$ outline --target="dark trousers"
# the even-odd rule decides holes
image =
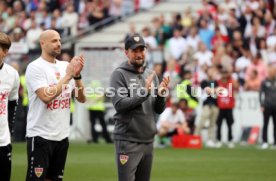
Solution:
[[[276,143],[276,107],[272,108],[274,107],[266,107],[264,108],[263,117],[264,123],[263,127],[262,138],[264,143],[267,143],[268,139],[267,138],[267,133],[269,121],[270,117],[272,116],[273,121],[274,143],[275,145]]]
[[[232,126],[234,122],[233,115],[233,109],[221,109],[220,108],[219,113],[217,120],[217,140],[220,141],[221,141],[221,128],[223,120],[225,119],[227,124],[228,130],[228,141],[232,141],[233,138],[232,133]]]
[[[150,179],[153,157],[153,144],[151,143],[142,143],[132,142],[120,140],[115,140],[116,161],[118,172],[118,181],[150,181]]]
[[[98,142],[98,139],[99,135],[95,129],[96,122],[97,118],[99,120],[102,127],[102,132],[103,136],[106,141],[107,142],[111,142],[111,139],[109,133],[108,134],[106,123],[104,119],[104,112],[102,111],[97,111],[91,110],[89,111],[90,115],[91,127],[92,138],[94,142]]]
[[[10,181],[11,171],[11,155],[12,147],[9,143],[9,145],[1,147],[0,148],[0,180],[3,181]]]
[[[64,169],[66,161],[69,144],[68,137],[60,141],[53,141],[45,139],[41,137],[35,136],[37,137],[31,137],[27,138],[27,151],[28,165],[26,177],[26,181],[43,181],[47,180],[58,181],[62,181],[63,179]]]

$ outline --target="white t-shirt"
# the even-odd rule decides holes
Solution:
[[[198,45],[200,41],[200,38],[197,34],[195,37],[189,36],[187,38],[187,44],[190,48],[191,46],[195,52],[196,51],[198,50]]]
[[[70,101],[72,90],[74,89],[75,85],[73,80],[71,80],[64,90],[61,95],[60,95],[47,105],[39,98],[35,92],[37,90],[40,88],[45,87],[56,85],[66,74],[66,69],[68,62],[56,60],[56,63],[51,63],[45,60],[40,57],[36,60],[29,64],[26,71],[26,81],[28,93],[29,103],[29,109],[27,117],[27,137],[39,136],[49,140],[59,141],[69,136],[70,120]]]
[[[198,60],[198,64],[201,66],[205,65],[210,66],[212,66],[212,62],[213,54],[212,52],[207,50],[207,51],[204,52],[200,51],[196,52],[193,57],[197,60]]]
[[[276,35],[272,35],[268,37],[266,41],[268,48],[269,49],[273,50],[276,44]]]
[[[0,71],[0,146],[6,146],[11,143],[10,132],[8,124],[8,101],[13,101],[18,99],[18,93],[20,81],[19,83],[19,77],[18,73],[14,68],[9,65],[4,63],[3,67]]]
[[[145,43],[149,45],[151,49],[152,48],[154,49],[158,47],[157,41],[156,41],[155,37],[151,36],[146,36],[148,37],[144,37],[144,39]]]
[[[166,108],[162,114],[161,114],[157,124],[157,129],[161,129],[160,128],[162,124],[162,123],[167,122],[175,124],[176,123],[184,123],[185,121],[185,117],[183,112],[179,109],[177,110],[175,114],[174,115],[171,107],[167,107],[169,108]],[[169,130],[172,131],[174,130]]]
[[[169,50],[173,58],[178,59],[179,59],[181,55],[187,51],[188,46],[185,38],[181,37],[177,38],[173,37],[169,40]]]
[[[251,64],[251,60],[243,56],[241,57],[240,57],[236,60],[235,67],[236,69],[240,69],[240,72],[239,70],[238,74],[240,78],[245,78],[245,72],[247,67]]]

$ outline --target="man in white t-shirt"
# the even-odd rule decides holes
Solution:
[[[11,173],[11,149],[12,151],[11,142],[11,135],[13,127],[15,112],[17,104],[19,84],[19,77],[18,73],[14,68],[9,65],[4,63],[4,57],[7,56],[9,49],[11,45],[11,41],[7,35],[1,32],[0,33],[0,181],[9,181]]]
[[[56,58],[61,52],[61,39],[59,33],[53,30],[45,30],[40,36],[40,44],[42,51],[41,56],[28,65],[26,72],[26,80],[29,102],[29,109],[27,117],[27,139],[28,167],[26,181],[42,181],[47,180],[51,181],[62,180],[69,143],[68,141],[70,121],[70,100],[73,93],[77,101],[82,103],[86,101],[80,73],[83,70],[84,60],[82,56],[75,56],[70,62],[57,60]]]
[[[186,39],[182,37],[182,29],[184,29],[180,26],[175,28],[173,33],[174,35],[173,37],[169,39],[169,44],[168,49],[172,57],[177,60],[181,57],[182,54],[186,53],[188,48]]]
[[[189,133],[189,129],[185,120],[185,117],[183,113],[178,107],[178,103],[174,102],[171,107],[167,107],[162,114],[161,114],[157,124],[158,134],[161,137],[169,137],[173,135],[178,133],[178,131]]]

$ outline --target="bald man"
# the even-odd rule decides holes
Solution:
[[[61,54],[61,39],[59,33],[53,30],[45,30],[40,37],[40,44],[42,51],[41,56],[28,65],[26,72],[26,82],[28,93],[29,105],[29,109],[27,117],[27,147],[28,165],[26,181],[61,181],[63,178],[64,168],[69,144],[68,140],[70,121],[70,100],[73,94],[74,94],[78,102],[83,103],[86,99],[84,93],[83,84],[81,80],[81,73],[84,63],[84,58],[81,56],[75,56],[70,62],[57,60],[56,57]]]

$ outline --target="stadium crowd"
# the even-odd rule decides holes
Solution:
[[[38,48],[38,42],[39,36],[44,29],[56,29],[63,37],[71,35],[74,36],[90,26],[95,24],[111,16],[118,17],[123,17],[134,13],[140,10],[152,8],[155,3],[155,0],[134,0],[136,1],[128,0],[8,0],[6,1],[0,0],[0,27],[1,31],[6,33],[11,36],[13,42],[26,42],[30,50]]]

